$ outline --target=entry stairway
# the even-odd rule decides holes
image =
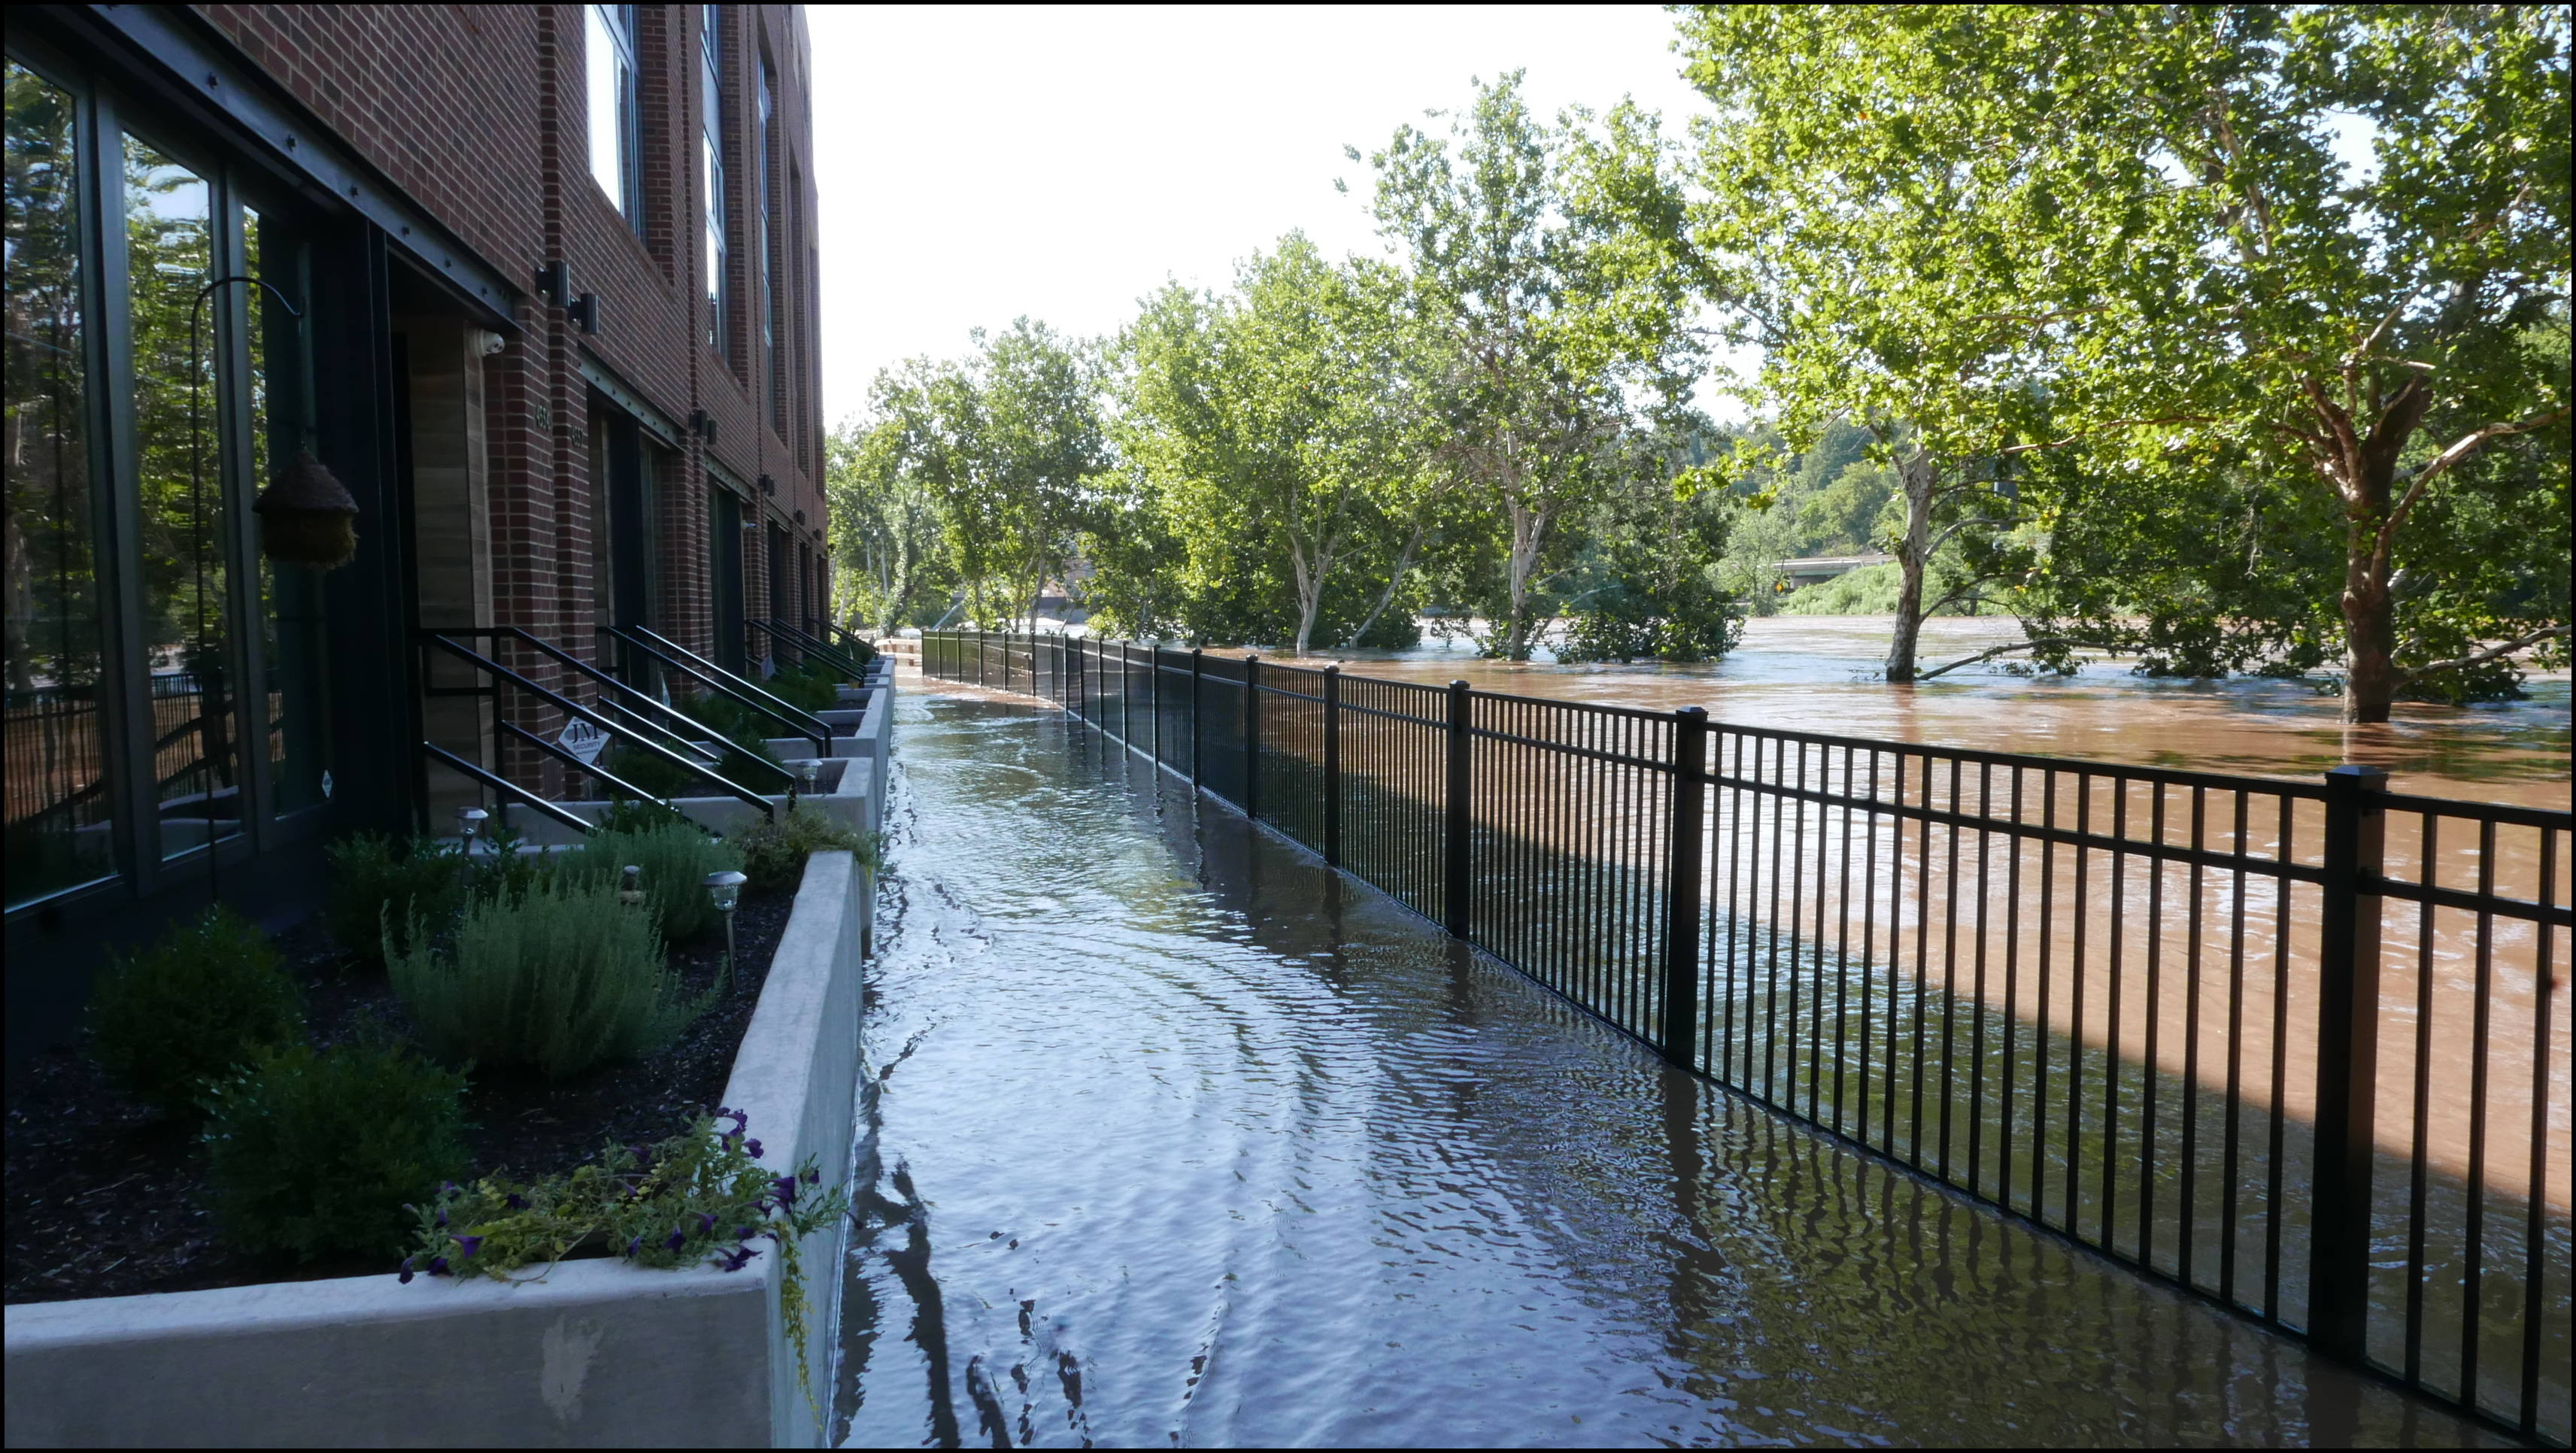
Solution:
[[[600,658],[625,668],[613,671],[515,627],[439,627],[419,631],[416,648],[424,721],[417,740],[415,795],[436,834],[449,812],[479,806],[533,849],[575,843],[594,831],[619,800],[662,805],[719,838],[795,808],[819,811],[849,832],[879,830],[888,750],[893,664],[867,641],[826,622],[809,621],[812,631],[775,619],[749,622],[777,661],[823,663],[839,680],[836,707],[811,712],[645,627],[603,627]],[[683,683],[769,728],[761,741],[771,759],[738,749],[670,699],[670,686]],[[690,784],[665,796],[629,779],[645,761]],[[531,678],[541,662],[555,667],[560,690]],[[474,701],[470,714],[435,711],[441,700]],[[659,678],[661,690],[635,684]]]

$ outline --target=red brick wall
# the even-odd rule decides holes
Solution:
[[[766,525],[779,523],[798,546],[817,546],[823,520],[811,121],[805,31],[793,6],[728,5],[724,107],[730,235],[729,357],[706,347],[699,175],[698,6],[637,7],[642,216],[631,223],[590,179],[582,6],[205,5],[196,10],[354,151],[501,275],[525,288],[546,261],[568,261],[576,289],[602,298],[601,332],[583,336],[532,291],[516,309],[520,332],[487,371],[495,624],[518,625],[580,656],[593,657],[588,415],[596,397],[579,370],[586,351],[674,423],[703,410],[717,429],[712,447],[695,438],[660,468],[659,565],[664,631],[695,650],[712,646],[706,534],[707,452],[747,482],[772,475],[777,491],[747,501],[744,535],[746,609],[768,612]],[[758,342],[754,133],[757,65],[770,60],[776,115],[770,212],[788,399],[773,402]],[[558,688],[558,668],[525,652],[513,665]],[[547,733],[561,724],[530,718],[520,724]]]

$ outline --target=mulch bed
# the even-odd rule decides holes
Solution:
[[[208,1213],[196,1131],[127,1098],[78,1050],[57,1048],[8,1080],[6,1119],[6,1303],[11,1304],[231,1286],[392,1272],[391,1258],[285,1262],[240,1256],[224,1247]],[[610,1143],[653,1142],[683,1129],[694,1114],[717,1105],[793,904],[793,892],[743,897],[736,913],[737,966],[730,987],[672,1046],[559,1085],[536,1078],[477,1072],[466,1094],[475,1175],[505,1170],[525,1180],[573,1168]],[[344,956],[322,931],[317,916],[277,940],[290,972],[305,986],[309,1036],[323,1046],[347,1040],[367,1017],[407,1032],[408,1023],[379,962]],[[675,948],[670,957],[693,993],[716,983],[723,956],[722,938]]]

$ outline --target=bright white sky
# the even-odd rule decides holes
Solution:
[[[1528,97],[1543,116],[1575,102],[1603,111],[1627,94],[1666,115],[1668,128],[1705,104],[1678,78],[1672,16],[1655,6],[975,8],[826,5],[807,9],[813,47],[825,409],[833,421],[861,410],[877,370],[918,353],[950,358],[967,351],[969,327],[1001,328],[1023,313],[1072,334],[1106,335],[1130,320],[1137,300],[1170,277],[1212,288],[1230,282],[1235,261],[1299,228],[1335,254],[1378,248],[1366,207],[1369,170],[1344,158],[1345,143],[1369,153],[1428,108],[1456,109],[1470,97],[1470,80],[1524,68]]]

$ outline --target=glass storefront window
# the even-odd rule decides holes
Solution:
[[[324,800],[329,741],[323,667],[325,649],[322,573],[303,566],[280,564],[262,553],[258,556],[265,721],[269,759],[271,811],[279,817],[318,805]],[[305,249],[289,229],[244,207],[240,221],[245,272],[265,284],[241,290],[251,318],[247,329],[250,479],[253,493],[272,482],[306,444],[314,420],[311,381],[300,322],[286,306],[306,307]]]
[[[6,894],[10,908],[111,874],[115,869],[108,735],[102,718],[100,608],[91,482],[86,320],[72,96],[13,61],[6,66],[6,297],[5,422],[6,496]]]
[[[208,311],[195,309],[200,288],[213,276],[211,189],[206,179],[137,136],[124,137],[127,271],[143,613],[138,632],[147,670],[154,736],[152,766],[164,857],[176,856],[241,831],[241,788],[230,623],[228,525],[216,431],[221,421],[213,391]]]

